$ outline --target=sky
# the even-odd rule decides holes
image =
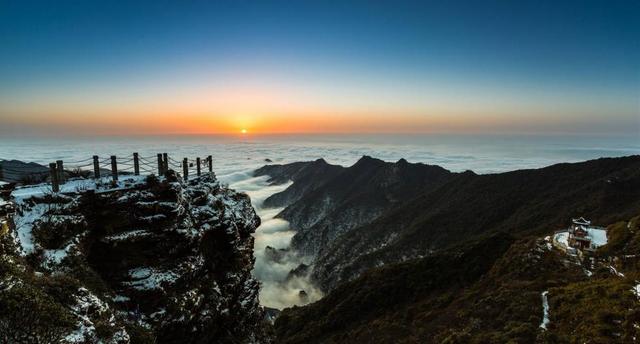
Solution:
[[[78,135],[161,134],[254,133],[425,133],[437,132],[478,133],[640,134],[640,2],[636,1],[319,1],[14,1],[0,0],[0,135]]]

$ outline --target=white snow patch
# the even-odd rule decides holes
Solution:
[[[569,233],[567,232],[560,232],[555,235],[555,239],[558,243],[562,244],[566,247],[568,247],[569,246],[568,241]]]
[[[634,285],[631,290],[640,300],[640,282],[638,281],[635,282],[639,284]]]
[[[70,250],[74,245],[74,243],[70,243],[62,249],[52,249],[43,251],[44,265],[47,267],[52,268],[53,266],[61,264],[64,258],[68,256]]]
[[[146,237],[152,235],[152,233],[146,230],[132,230],[134,231],[130,231],[117,234],[105,237],[103,240],[108,241],[122,241],[133,238],[137,238]]]
[[[71,307],[71,312],[79,319],[76,329],[64,338],[62,342],[71,343],[79,343],[94,342],[96,338],[96,329],[94,324],[89,315],[90,311],[92,313],[103,314],[109,310],[109,306],[85,288],[81,287],[78,291],[79,295],[76,296],[76,304]],[[124,335],[128,336],[125,331]]]
[[[119,176],[120,179],[113,186],[111,177],[105,177],[98,179],[71,179],[67,181],[59,186],[59,193],[78,193],[90,190],[101,191],[111,191],[128,188],[137,185],[144,184],[147,176]],[[24,198],[34,196],[39,196],[52,193],[51,184],[36,184],[38,185],[33,185],[16,188],[11,194],[16,198]]]
[[[147,222],[150,222],[162,220],[166,219],[166,215],[162,214],[154,214],[156,215],[145,216],[140,218],[140,220]]]
[[[549,315],[548,293],[548,291],[545,291],[541,293],[541,294],[543,310],[543,318],[541,323],[539,327],[543,329],[543,330],[547,330],[547,327],[550,322]]]
[[[51,206],[47,204],[35,204],[32,208],[17,212],[14,219],[17,235],[17,239],[21,247],[21,253],[25,255],[32,254],[35,250],[35,245],[33,241],[32,231],[35,222],[41,219]]]
[[[586,229],[591,240],[593,246],[598,247],[602,246],[606,244],[607,244],[607,231],[604,229],[591,227],[587,227]]]
[[[176,273],[172,271],[162,271],[146,267],[139,268],[136,268],[129,271],[129,275],[134,281],[127,282],[123,283],[132,287],[138,290],[147,290],[162,289],[162,283],[174,283],[180,276]]]
[[[114,302],[126,302],[130,300],[130,298],[126,296],[122,295],[116,295],[113,299]]]
[[[619,277],[624,277],[626,276],[622,273],[618,271],[617,270],[617,269],[612,266],[609,266],[609,268],[611,272]]]

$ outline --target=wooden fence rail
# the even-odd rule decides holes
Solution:
[[[170,170],[181,172],[182,177],[187,181],[191,172],[198,176],[202,175],[202,163],[207,164],[208,172],[213,172],[212,156],[210,155],[205,158],[197,157],[190,162],[189,158],[183,158],[181,162],[174,160],[166,153],[158,153],[156,156],[157,162],[154,162],[154,157],[143,157],[136,152],[129,158],[118,157],[112,154],[109,158],[101,160],[98,155],[94,155],[90,158],[77,161],[68,161],[58,160],[49,164],[49,169],[48,173],[37,172],[29,173],[28,170],[18,171],[8,170],[8,172],[18,174],[24,176],[36,176],[42,181],[46,180],[46,174],[48,176],[54,192],[60,191],[60,185],[65,184],[68,175],[72,176],[76,175],[84,177],[92,177],[99,180],[102,176],[110,176],[113,182],[118,182],[118,175],[133,175],[137,176],[143,174],[149,175],[153,174],[164,175]],[[4,169],[0,161],[0,179],[2,181]]]

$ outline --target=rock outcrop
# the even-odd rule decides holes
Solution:
[[[15,199],[16,209],[9,232],[2,236],[2,254],[0,261],[0,306],[34,312],[34,316],[23,319],[16,318],[3,311],[0,315],[0,341],[13,342],[12,338],[44,338],[41,342],[51,341],[67,343],[102,342],[109,343],[147,342],[166,343],[258,343],[271,341],[264,322],[265,314],[258,301],[259,284],[250,274],[253,267],[253,233],[260,222],[246,195],[237,193],[218,182],[212,173],[184,182],[171,173],[160,179],[154,177],[65,194],[55,194],[48,192],[23,193]],[[42,312],[43,307],[49,307],[53,315],[47,315]],[[23,300],[25,295],[31,295],[30,301]],[[49,325],[51,318],[59,319]]]

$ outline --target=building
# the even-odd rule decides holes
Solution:
[[[567,246],[578,250],[590,252],[595,251],[600,246],[606,244],[607,240],[606,231],[604,228],[592,226],[590,221],[581,217],[576,219],[572,219],[572,223],[568,231],[568,235]]]

